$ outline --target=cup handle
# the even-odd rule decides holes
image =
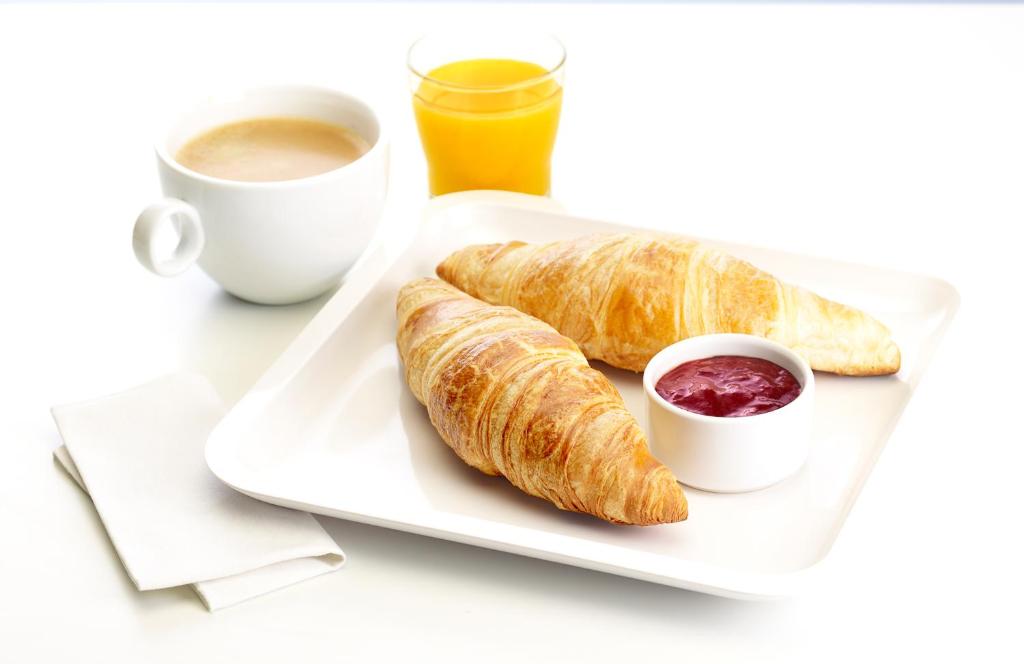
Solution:
[[[138,261],[149,270],[158,275],[168,277],[180,274],[193,264],[201,255],[205,242],[205,236],[198,211],[191,205],[179,199],[165,198],[145,208],[136,220],[133,233],[133,248]],[[158,256],[156,241],[160,230],[168,225],[178,238],[178,243],[169,256]]]

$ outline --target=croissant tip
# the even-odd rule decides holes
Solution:
[[[896,343],[890,342],[883,352],[878,353],[873,361],[834,368],[834,374],[857,377],[867,377],[892,375],[898,373],[901,368],[901,353]]]
[[[895,373],[900,370],[902,361],[902,356],[898,345],[892,342],[891,346],[892,350],[890,354],[891,356],[891,360],[890,365],[892,369],[891,373]]]
[[[688,505],[684,500],[684,504],[682,505],[681,512],[676,515],[676,517],[671,519],[665,522],[679,522],[686,521],[688,517]]]
[[[448,268],[448,263],[451,257],[449,256],[436,265],[435,271],[436,275],[442,279],[448,282],[450,276],[450,272]]]
[[[660,514],[650,519],[635,523],[634,525],[649,526],[661,525],[675,523],[679,523],[687,520],[688,516],[688,509],[684,507],[681,512],[671,512],[664,514]]]
[[[688,502],[681,485],[675,478],[671,478],[671,488],[666,489],[666,497],[659,505],[652,518],[642,525],[654,525],[681,522],[688,518]]]

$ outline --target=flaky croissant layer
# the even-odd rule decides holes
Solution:
[[[608,378],[590,367],[577,345],[539,320],[508,307],[487,305],[437,279],[418,279],[404,286],[399,293],[397,343],[408,384],[415,397],[427,407],[430,420],[443,439],[466,463],[490,475],[500,475],[525,492],[552,502],[561,509],[587,513],[614,523],[648,525],[684,520],[687,515],[687,500],[671,472],[650,454],[642,431]]]
[[[704,334],[725,332],[754,334],[781,342],[805,357],[814,369],[849,375],[877,375],[895,373],[900,368],[900,353],[887,328],[864,312],[826,299],[801,288],[782,283],[773,276],[706,244],[675,236],[644,233],[592,235],[572,240],[537,245],[520,242],[469,246],[450,255],[437,267],[438,276],[469,294],[490,303],[511,306],[545,321],[578,344],[587,357],[633,371],[642,371],[652,356],[677,340]]]

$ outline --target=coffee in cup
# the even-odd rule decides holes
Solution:
[[[368,151],[370,147],[365,139],[346,127],[318,120],[296,117],[262,117],[233,122],[206,131],[188,141],[175,155],[175,160],[184,167],[202,174],[223,179],[252,182],[262,182],[292,180],[318,175],[352,163]]]
[[[377,115],[363,101],[338,91],[306,86],[275,86],[255,89],[211,100],[184,114],[155,147],[164,198],[145,209],[136,222],[132,241],[137,258],[145,267],[162,276],[176,275],[196,263],[231,294],[250,301],[268,304],[294,303],[314,297],[334,287],[369,245],[383,209],[387,186],[388,155],[385,138]],[[178,235],[178,244],[170,255],[161,255],[162,241],[168,230]]]

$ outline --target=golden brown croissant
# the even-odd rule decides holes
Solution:
[[[717,332],[749,333],[778,341],[804,356],[814,369],[848,375],[878,375],[898,372],[901,356],[886,327],[867,314],[780,281],[752,265],[702,243],[668,235],[627,233],[592,236],[540,245],[519,242],[469,246],[451,255],[438,266],[437,275],[469,294],[490,303],[511,306],[545,321],[580,345],[586,356],[622,368],[640,372],[655,353],[682,338]]]
[[[485,304],[436,279],[417,279],[401,288],[397,303],[397,343],[412,394],[425,405],[434,428],[463,461],[485,473],[503,476],[524,492],[548,500],[561,509],[587,513],[615,523],[646,525],[678,521],[687,517],[687,502],[671,471],[649,454],[644,434],[609,380],[590,366],[575,344],[542,322],[513,309]]]

